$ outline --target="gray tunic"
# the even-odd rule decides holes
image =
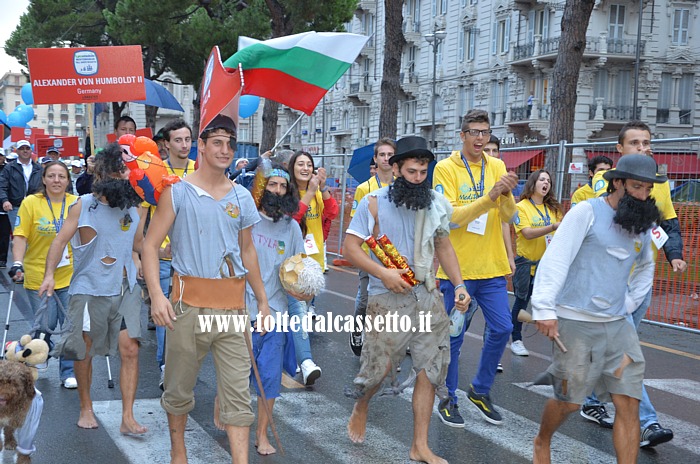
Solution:
[[[279,268],[283,261],[288,258],[304,251],[304,245],[299,224],[290,218],[282,218],[276,223],[266,216],[262,216],[262,220],[253,227],[252,233],[253,243],[257,251],[261,275],[266,292],[270,309],[279,312],[285,312],[288,306],[286,293],[281,284],[279,276]],[[246,303],[252,320],[257,316],[257,302],[250,286],[246,284]]]
[[[74,261],[74,270],[69,290],[70,295],[81,294],[93,296],[113,296],[120,295],[122,291],[123,273],[122,269],[126,269],[126,278],[131,292],[136,284],[137,271],[132,256],[134,238],[140,220],[137,207],[125,209],[113,208],[100,201],[92,194],[80,196],[81,206],[78,228],[89,227],[96,231],[96,237],[87,244],[81,244],[78,231],[71,239]],[[113,263],[104,263],[104,258],[114,258]]]
[[[184,180],[173,185],[172,190],[173,207],[176,217],[168,235],[171,239],[172,263],[173,268],[179,275],[213,279],[231,276],[225,258],[230,258],[236,278],[244,276],[247,272],[242,263],[238,232],[258,222],[260,217],[250,192],[242,186],[234,184],[225,197],[218,201],[203,190]]]

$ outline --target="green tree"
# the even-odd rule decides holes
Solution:
[[[351,19],[357,4],[357,0],[264,0],[270,15],[273,38],[308,31],[340,31],[344,30],[343,24]],[[277,131],[278,112],[279,104],[266,98],[263,113],[263,129],[261,145],[261,152],[273,148]]]
[[[213,46],[220,45],[222,56],[227,57],[235,51],[239,33],[262,38],[269,36],[269,20],[263,12],[265,7],[262,0],[249,1],[250,7],[240,10],[238,0],[164,0],[154,1],[132,0],[33,0],[19,25],[5,45],[5,51],[26,66],[26,48],[42,48],[58,46],[78,47],[83,46],[142,45],[145,78],[157,80],[168,69],[176,74],[184,84],[191,84],[198,89],[206,60]],[[154,129],[157,107],[146,107],[147,125]],[[118,118],[125,107],[126,102],[112,102],[113,117]],[[198,95],[194,102],[198,108]]]

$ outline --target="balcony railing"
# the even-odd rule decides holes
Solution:
[[[657,124],[669,124],[670,120],[670,109],[656,109],[656,120]],[[686,125],[691,124],[692,116],[692,110],[688,109],[681,109],[679,112],[679,124],[683,124]]]
[[[611,54],[628,56],[633,57],[636,55],[637,41],[630,39],[610,39],[604,34],[598,37],[586,37],[586,46],[584,55],[607,55]],[[514,46],[512,60],[516,61],[531,58],[553,55],[558,52],[560,44],[560,37],[555,37],[543,40],[537,35],[534,41],[526,44]],[[644,53],[645,41],[640,41],[640,52]]]
[[[633,107],[629,106],[624,106],[602,105],[602,120],[619,121],[628,121],[633,119]],[[589,105],[589,119],[592,120],[596,119],[596,113],[597,105]],[[637,115],[641,114],[641,107],[637,107]]]

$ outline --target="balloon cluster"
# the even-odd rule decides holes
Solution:
[[[24,103],[16,107],[13,112],[7,114],[0,110],[0,123],[5,124],[10,127],[26,127],[30,121],[32,121],[34,117],[34,108],[31,106],[34,102],[31,85],[30,83],[25,83],[21,89],[21,96]]]
[[[142,199],[152,205],[156,206],[161,193],[164,187],[177,183],[181,179],[176,175],[169,175],[167,170],[159,155],[158,146],[152,139],[142,136],[137,137],[131,134],[121,135],[118,142],[122,149],[122,159],[130,170],[129,179],[130,184]]]

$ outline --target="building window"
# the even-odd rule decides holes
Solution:
[[[670,123],[670,109],[679,109],[679,120],[680,124],[691,124],[693,106],[694,78],[694,74],[684,74],[680,76],[675,76],[670,73],[662,73],[657,112],[657,123]]]
[[[466,46],[467,52],[467,60],[471,61],[475,59],[476,46],[477,38],[477,29],[472,27],[467,32],[467,38],[466,36],[467,42]]]
[[[405,101],[402,106],[403,120],[403,135],[413,134],[415,131],[415,122],[417,106],[417,100],[411,100],[409,101]]]
[[[609,39],[614,40],[622,40],[623,36],[624,29],[625,5],[612,4],[610,6],[610,10],[608,30],[608,35]]]
[[[440,0],[440,14],[444,15],[445,14],[447,13],[448,5],[448,0]]]
[[[457,52],[457,58],[459,62],[463,62],[465,58],[465,52],[464,54],[465,46],[465,30],[462,28],[460,28],[459,32]]]
[[[509,51],[510,17],[505,18],[497,21],[493,24],[493,30],[491,51],[492,55],[507,53]]]
[[[549,10],[545,8],[546,9],[531,11],[528,14],[528,22],[527,39],[528,43],[534,43],[534,39],[535,35],[539,35],[543,41],[549,38],[549,20],[550,14]]]
[[[673,20],[672,43],[675,45],[688,45],[689,19],[689,9],[679,8],[674,10],[673,15]]]

